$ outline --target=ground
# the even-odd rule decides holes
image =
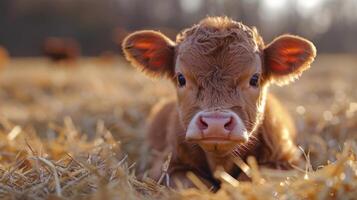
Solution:
[[[148,199],[189,197],[198,199],[213,198],[266,199],[268,196],[273,199],[307,198],[316,199],[350,197],[357,194],[357,164],[356,160],[357,116],[357,67],[357,58],[353,55],[319,55],[311,68],[300,79],[288,86],[271,88],[271,92],[277,95],[288,108],[294,117],[299,131],[299,144],[312,162],[308,169],[285,172],[260,171],[256,169],[253,160],[248,163],[253,179],[252,183],[238,183],[222,172],[217,174],[225,183],[222,190],[212,195],[202,186],[200,191],[192,190],[171,191],[147,179],[139,180],[134,176],[145,169],[148,155],[144,142],[145,121],[153,105],[164,99],[175,98],[174,90],[168,80],[153,80],[133,69],[122,58],[84,58],[74,63],[54,63],[42,58],[19,58],[11,60],[7,67],[3,68],[0,72],[0,197],[17,198],[92,198],[116,198],[131,199],[144,198]],[[258,189],[253,193],[249,188],[253,186]],[[310,185],[310,189],[306,191],[305,185]]]

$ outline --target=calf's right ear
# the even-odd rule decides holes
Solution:
[[[153,31],[137,31],[127,36],[123,41],[122,46],[126,59],[134,66],[139,69],[143,71],[147,74],[151,76],[165,76],[172,77],[174,74],[174,63],[175,43],[167,37],[159,32]]]

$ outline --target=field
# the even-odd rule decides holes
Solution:
[[[306,169],[298,169],[286,171],[258,170],[253,159],[244,165],[252,178],[253,182],[238,182],[223,172],[217,172],[217,176],[223,181],[222,189],[213,194],[198,181],[195,181],[199,189],[187,189],[171,190],[146,177],[145,170],[150,156],[144,142],[145,120],[154,104],[162,100],[175,97],[174,89],[168,81],[150,79],[132,69],[122,58],[84,58],[75,63],[52,63],[42,58],[20,58],[11,60],[7,67],[0,71],[0,197],[8,199],[130,199],[180,199],[184,198],[205,199],[357,199],[357,58],[353,55],[319,55],[312,68],[297,81],[287,87],[272,87],[271,91],[279,97],[293,115],[299,131],[299,144],[306,155],[307,163]]]

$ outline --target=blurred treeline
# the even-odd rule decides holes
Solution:
[[[120,52],[117,44],[128,32],[140,29],[151,29],[160,30],[173,39],[176,33],[183,28],[190,26],[206,16],[219,15],[226,15],[251,26],[256,26],[267,42],[277,35],[284,33],[298,34],[307,37],[315,42],[320,52],[339,53],[357,53],[357,0],[0,0],[0,45],[5,46],[12,56],[36,56],[41,55],[41,45],[46,37],[55,36],[75,38],[81,45],[83,55],[90,56],[96,55],[108,51]]]

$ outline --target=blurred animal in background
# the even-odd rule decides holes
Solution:
[[[192,187],[193,183],[186,177],[186,173],[190,171],[196,174],[206,185],[219,187],[219,182],[213,175],[215,171],[221,167],[232,176],[244,181],[248,178],[234,162],[238,159],[246,160],[248,156],[254,156],[260,166],[278,169],[288,169],[303,162],[295,141],[296,134],[294,124],[286,110],[274,96],[268,93],[268,87],[273,84],[282,85],[290,83],[308,69],[316,56],[315,46],[309,41],[301,37],[290,35],[279,36],[270,43],[266,45],[257,30],[225,17],[210,17],[203,20],[198,24],[181,32],[177,37],[175,42],[159,32],[147,30],[132,33],[123,41],[123,48],[126,58],[137,68],[150,76],[168,78],[176,86],[177,100],[162,105],[155,109],[152,115],[147,134],[149,146],[157,152],[172,152],[172,157],[167,171],[170,177],[170,184],[175,185],[174,179],[180,181],[184,186]],[[153,165],[150,172],[151,178],[158,178],[165,172],[161,170],[165,160],[165,156],[157,155],[153,160]]]
[[[5,49],[6,48],[0,45],[0,70],[5,67],[8,63],[10,59],[10,58],[8,51]]]
[[[42,49],[45,56],[55,62],[64,61],[73,61],[77,60],[80,55],[80,46],[78,42],[75,39],[71,38],[51,37],[45,39]]]

